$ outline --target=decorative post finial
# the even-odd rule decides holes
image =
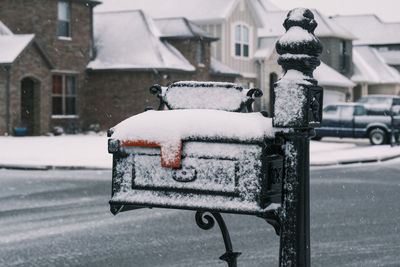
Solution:
[[[313,77],[313,72],[320,62],[318,58],[322,51],[322,45],[318,38],[314,35],[314,31],[317,25],[313,13],[308,9],[298,8],[290,11],[287,16],[283,24],[287,32],[280,38],[276,44],[276,50],[280,55],[278,62],[282,67],[284,71],[284,75],[275,85],[274,91],[275,95],[274,112],[274,117],[273,122],[275,127],[283,127],[306,128],[320,125],[322,112],[322,88],[317,86],[317,82]]]

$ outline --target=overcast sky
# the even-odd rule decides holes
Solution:
[[[373,13],[378,15],[383,21],[388,22],[400,22],[400,0],[269,0],[274,4],[280,8],[285,9],[291,9],[296,7],[300,7],[315,8],[322,12],[323,14],[328,15],[332,15],[341,14],[345,15],[354,14],[369,14]]]

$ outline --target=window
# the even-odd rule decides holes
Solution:
[[[340,69],[341,73],[346,73],[347,71],[347,54],[346,41],[341,39],[339,49],[340,65]]]
[[[54,75],[53,78],[52,104],[52,115],[76,115],[76,80],[75,76],[65,75]]]
[[[337,112],[337,106],[329,106],[325,107],[323,111],[324,111],[325,114],[336,114]]]
[[[204,64],[204,47],[201,41],[200,40],[197,44],[197,61],[198,65],[203,66]]]
[[[354,113],[354,108],[351,106],[340,106],[340,117],[343,118],[352,118],[352,117]]]
[[[70,22],[70,6],[68,2],[58,2],[58,36],[61,37],[70,37],[71,35]]]
[[[357,116],[361,116],[366,115],[366,111],[364,107],[360,106],[355,106],[354,109],[354,115]]]
[[[234,33],[235,37],[234,48],[235,56],[244,57],[249,57],[249,29],[247,26],[243,25],[236,25],[235,28]]]

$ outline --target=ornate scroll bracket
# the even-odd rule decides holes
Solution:
[[[156,95],[159,100],[159,103],[158,110],[163,110],[165,105],[164,98],[163,99],[163,94],[161,85],[157,84],[155,84],[149,88],[149,90],[151,94]]]
[[[239,252],[233,252],[232,244],[227,227],[220,213],[210,212],[207,214],[201,211],[197,211],[195,215],[195,219],[197,224],[200,228],[204,230],[208,230],[212,228],[215,224],[215,220],[216,220],[220,228],[223,238],[225,246],[226,252],[218,258],[227,262],[229,267],[237,267],[237,258],[242,254]]]
[[[281,226],[281,217],[280,219],[281,213],[281,208],[276,209],[278,210],[272,210],[264,214],[259,216],[260,217],[262,218],[269,224],[274,228],[276,235],[280,236]]]
[[[250,88],[246,95],[248,97],[248,101],[247,99],[246,104],[247,112],[253,112],[253,110],[252,105],[255,101],[256,96],[258,98],[264,95],[261,89],[257,88]]]

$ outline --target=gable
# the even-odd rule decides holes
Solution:
[[[12,34],[8,35],[1,35],[0,38],[0,64],[3,65],[11,65],[17,58],[26,48],[32,41],[34,39],[34,35],[32,34],[19,34],[17,35]]]
[[[231,13],[228,15],[227,20],[232,23],[233,22],[237,21],[246,24],[251,27],[258,28],[256,27],[262,26],[261,21],[256,18],[258,17],[254,14],[252,6],[249,1],[243,0],[238,0]]]
[[[197,23],[208,21],[221,21],[226,17],[237,0],[180,0],[136,0],[132,1],[120,0],[102,0],[103,4],[98,6],[94,10],[96,13],[113,11],[141,10],[148,14],[154,18],[162,18],[185,17]]]
[[[151,18],[147,16],[141,11],[134,11],[96,13],[94,17],[94,31],[96,51],[96,58],[89,63],[88,69],[95,70],[150,70],[155,69],[162,70],[195,71],[195,67],[190,64],[179,51],[166,42],[159,39],[159,32]],[[125,26],[130,24],[130,28]]]

